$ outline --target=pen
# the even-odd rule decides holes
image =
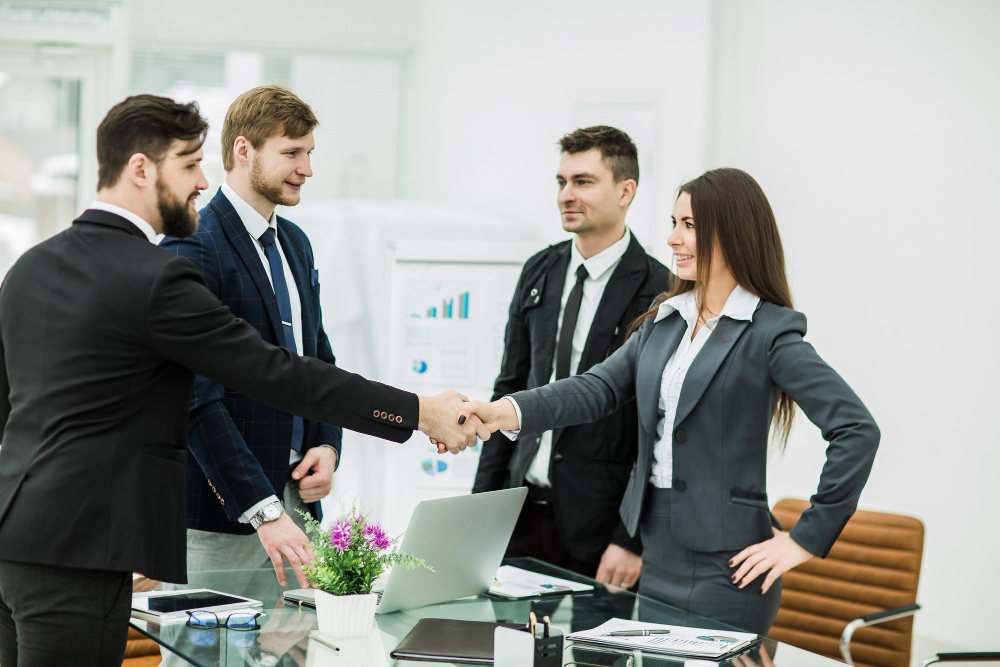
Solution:
[[[543,618],[543,622],[544,626],[543,631],[543,637],[550,637],[550,626],[551,622],[550,617],[546,615]]]
[[[604,636],[620,637],[643,636],[669,634],[671,630],[665,629],[645,629],[641,630],[614,631],[606,634]]]
[[[319,633],[314,631],[308,634],[309,638],[314,640],[321,644],[330,648],[336,651],[340,651],[341,649],[328,640],[320,635]]]
[[[532,610],[529,614],[529,631],[534,638],[536,636],[537,616]]]

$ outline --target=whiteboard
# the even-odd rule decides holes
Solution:
[[[390,270],[390,342],[388,383],[421,395],[432,395],[453,388],[472,399],[488,400],[500,368],[508,310],[524,262],[540,248],[537,243],[512,242],[508,243],[407,241],[396,243]],[[457,455],[440,455],[424,434],[417,432],[404,446],[392,448],[386,462],[386,491],[384,515],[387,526],[395,535],[405,529],[414,505],[421,500],[470,493],[482,447],[490,443],[482,443]]]

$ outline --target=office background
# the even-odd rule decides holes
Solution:
[[[205,160],[212,194],[223,179],[218,134],[226,107],[239,92],[262,83],[285,84],[314,107],[320,119],[311,179],[300,207],[287,213],[312,234],[324,287],[325,320],[340,364],[375,378],[388,378],[385,318],[389,243],[403,240],[556,242],[563,238],[555,205],[556,139],[581,124],[617,123],[636,138],[643,172],[629,224],[654,255],[668,262],[668,223],[676,185],[714,166],[739,166],[757,178],[772,202],[782,232],[796,305],[810,317],[809,339],[865,400],[883,430],[882,446],[861,507],[915,515],[927,528],[913,656],[949,649],[982,649],[996,638],[1000,581],[991,562],[1000,549],[996,484],[1000,446],[995,423],[999,396],[995,270],[1000,223],[995,197],[1000,174],[1000,3],[990,0],[841,0],[649,0],[560,2],[435,0],[308,0],[289,5],[258,0],[121,0],[0,2],[0,270],[5,271],[23,249],[63,228],[92,199],[96,177],[93,130],[109,106],[129,93],[147,92],[200,101],[212,124]],[[800,417],[784,455],[772,457],[769,479],[770,500],[812,494],[823,461],[824,443],[816,429]],[[380,472],[394,448],[348,433],[332,501],[360,492],[366,504],[377,508],[385,492]]]

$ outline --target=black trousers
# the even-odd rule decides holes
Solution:
[[[535,502],[529,497],[521,511],[505,554],[506,557],[533,557],[592,578],[596,576],[599,562],[589,563],[578,559],[572,555],[564,543],[559,533],[552,502]]]
[[[95,570],[5,561],[0,561],[0,666],[5,667],[51,667],[57,665],[71,665],[83,667],[120,667],[124,657],[127,639],[131,596],[131,573]]]

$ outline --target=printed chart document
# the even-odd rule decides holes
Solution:
[[[599,646],[621,650],[639,650],[644,652],[717,658],[740,651],[753,643],[759,636],[749,633],[712,630],[649,623],[613,618],[597,628],[568,635],[568,641]],[[646,636],[609,636],[610,632],[631,631],[635,630],[669,630],[669,634],[654,634]]]
[[[493,597],[508,599],[522,599],[541,596],[555,595],[590,591],[594,589],[593,585],[579,583],[510,566],[501,566],[498,570],[494,581],[487,594]]]

